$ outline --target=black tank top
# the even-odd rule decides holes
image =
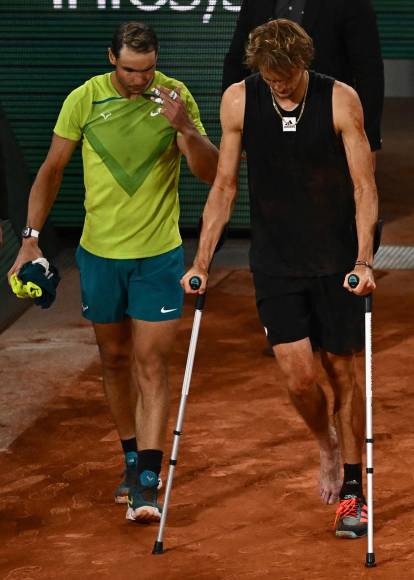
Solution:
[[[321,276],[352,269],[357,255],[357,244],[353,187],[342,141],[335,133],[333,122],[332,96],[334,79],[311,71],[307,96],[303,114],[294,132],[282,132],[282,121],[273,106],[270,90],[259,74],[252,75],[245,80],[246,90],[246,101],[243,136],[243,145],[247,155],[249,189],[251,209],[251,230],[252,240],[250,252],[251,269],[275,276]],[[294,111],[286,112],[279,108],[285,117],[298,117],[301,108],[301,103]]]

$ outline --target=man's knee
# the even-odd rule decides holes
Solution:
[[[289,391],[296,396],[301,396],[306,395],[309,391],[313,389],[316,383],[316,373],[313,361],[304,361],[288,362],[287,360],[281,361],[279,355],[278,359],[281,367],[287,379]]]
[[[291,373],[290,377],[288,377],[288,388],[290,393],[296,397],[303,397],[307,395],[314,389],[316,382],[316,374],[313,368],[307,367],[303,367],[298,369]]]
[[[131,363],[131,350],[129,346],[124,344],[119,344],[112,342],[108,343],[98,343],[101,361],[104,368],[109,371],[113,370],[115,371],[119,369],[128,367]]]
[[[140,357],[136,359],[136,366],[138,377],[140,384],[147,383],[156,383],[165,382],[167,375],[167,363],[166,358],[159,353],[154,352],[145,357]]]
[[[346,356],[342,356],[324,351],[321,354],[321,362],[328,376],[336,382],[352,385],[355,378],[355,359],[354,355]]]
[[[317,377],[313,354],[307,344],[299,345],[295,344],[291,345],[283,345],[276,347],[276,357],[280,367],[287,380],[290,393],[296,396],[301,396],[305,395],[315,387]]]

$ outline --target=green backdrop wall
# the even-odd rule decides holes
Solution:
[[[218,120],[222,62],[234,28],[241,0],[0,0],[0,46],[1,104],[14,131],[33,177],[47,152],[55,119],[66,94],[90,77],[108,70],[106,51],[113,30],[120,22],[130,19],[142,20],[154,26],[161,41],[159,68],[164,72],[185,82],[193,93],[200,107],[204,123],[212,140],[218,144],[220,136]],[[385,58],[414,58],[414,11],[413,0],[375,0]],[[80,156],[78,151],[66,172],[61,193],[52,214],[53,223],[58,226],[80,226],[83,220],[83,187]],[[208,188],[191,178],[184,166],[181,183],[182,225],[189,226],[197,223]],[[249,222],[245,172],[243,169],[241,180],[241,192],[232,222],[235,227],[247,227]]]
[[[23,150],[31,171],[35,173],[46,153],[57,114],[66,94],[93,75],[110,70],[107,60],[107,49],[114,29],[120,22],[133,19],[145,21],[156,29],[161,45],[158,69],[186,83],[198,102],[206,129],[211,139],[218,145],[220,136],[218,120],[222,61],[230,40],[241,2],[202,0],[41,0],[37,2],[14,0],[13,10],[0,8],[0,30],[1,44],[0,57],[1,75],[4,80],[1,101]],[[79,150],[66,170],[62,189],[52,213],[52,219],[56,226],[79,226],[83,220],[83,187],[80,154]],[[180,191],[182,212],[181,223],[186,226],[197,224],[208,189],[191,176],[183,163]],[[249,219],[245,189],[242,185],[242,194],[232,221],[237,225],[247,225]]]

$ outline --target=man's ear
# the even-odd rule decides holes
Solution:
[[[108,48],[108,57],[111,64],[115,66],[117,60],[114,54],[113,53],[111,48]]]

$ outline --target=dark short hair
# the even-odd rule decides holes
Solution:
[[[291,69],[300,67],[309,68],[311,62],[313,58],[314,52],[313,44],[312,40],[302,27],[298,24],[286,19],[279,19],[270,21],[256,28],[250,33],[248,43],[246,50],[246,64],[252,70],[257,70],[261,68],[280,71],[287,74]]]
[[[111,49],[115,57],[118,58],[121,50],[124,46],[139,53],[147,53],[153,51],[158,52],[159,45],[157,37],[154,30],[149,26],[141,22],[135,21],[131,21],[122,24],[116,29],[112,38]]]

